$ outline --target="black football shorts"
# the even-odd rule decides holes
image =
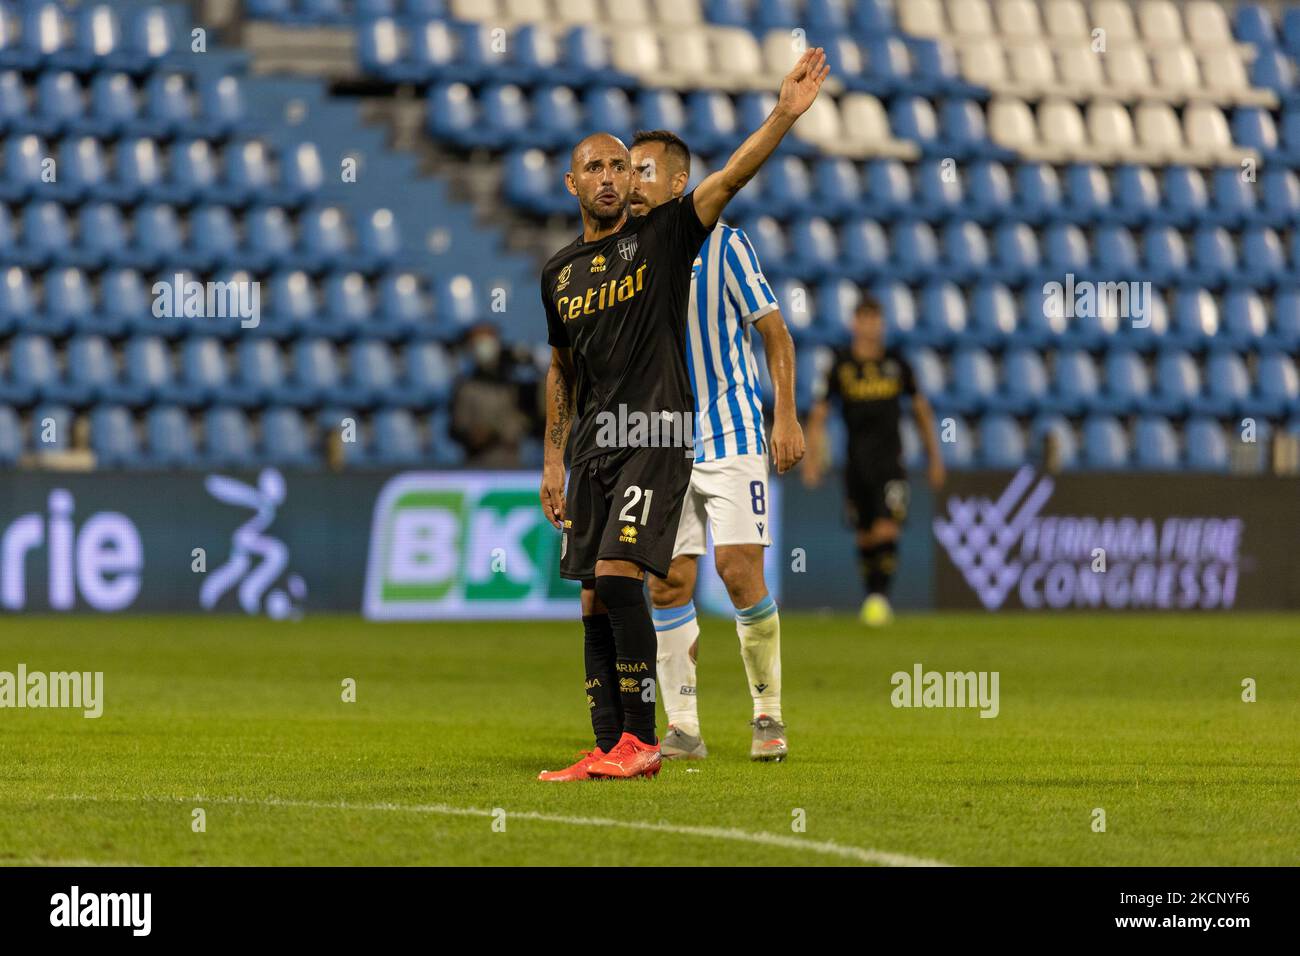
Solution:
[[[849,472],[846,476],[846,503],[848,523],[859,531],[868,531],[876,520],[883,518],[902,524],[906,518],[910,495],[910,490],[905,475],[901,472],[873,475]]]
[[[636,447],[619,449],[587,459],[571,469],[566,496],[560,572],[564,578],[588,581],[594,578],[597,560],[626,560],[663,579],[668,574],[682,506],[690,480],[693,458],[682,447]]]

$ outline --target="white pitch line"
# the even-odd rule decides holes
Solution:
[[[771,846],[839,857],[857,862],[894,867],[944,867],[952,865],[937,860],[825,841],[803,839],[791,836],[721,827],[681,825],[662,821],[654,822],[548,814],[535,811],[507,811],[507,819],[522,819],[554,824],[639,830]],[[169,802],[224,804],[370,812],[404,812],[451,816],[493,817],[493,810],[438,804],[356,803],[282,799],[278,798],[210,797],[196,796],[192,798],[157,797],[111,797],[108,801]],[[64,797],[52,796],[51,800],[98,802],[102,798],[76,795]]]

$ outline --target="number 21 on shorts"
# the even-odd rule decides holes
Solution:
[[[653,489],[644,489],[634,485],[626,488],[623,498],[628,499],[619,514],[619,520],[639,524],[643,527],[647,525],[653,494]],[[641,512],[639,522],[633,513],[638,503],[642,503]]]

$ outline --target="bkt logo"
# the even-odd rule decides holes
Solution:
[[[558,578],[561,540],[545,519],[537,500],[537,476],[530,473],[411,473],[393,477],[378,496],[372,521],[363,613],[373,619],[492,618],[570,617],[579,585]]]
[[[1032,468],[1022,467],[997,499],[948,497],[947,515],[934,518],[933,533],[986,609],[1000,609],[1014,591],[1025,608],[1101,607],[1173,609],[1233,607],[1236,596],[1244,521],[1234,516],[1140,516],[1042,515],[1056,485],[1049,476],[1036,481]]]

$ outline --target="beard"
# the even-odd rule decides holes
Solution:
[[[607,209],[599,205],[594,197],[588,202],[583,202],[582,207],[588,218],[595,223],[602,227],[607,227],[617,222],[629,208],[629,199],[625,196],[620,204]]]

